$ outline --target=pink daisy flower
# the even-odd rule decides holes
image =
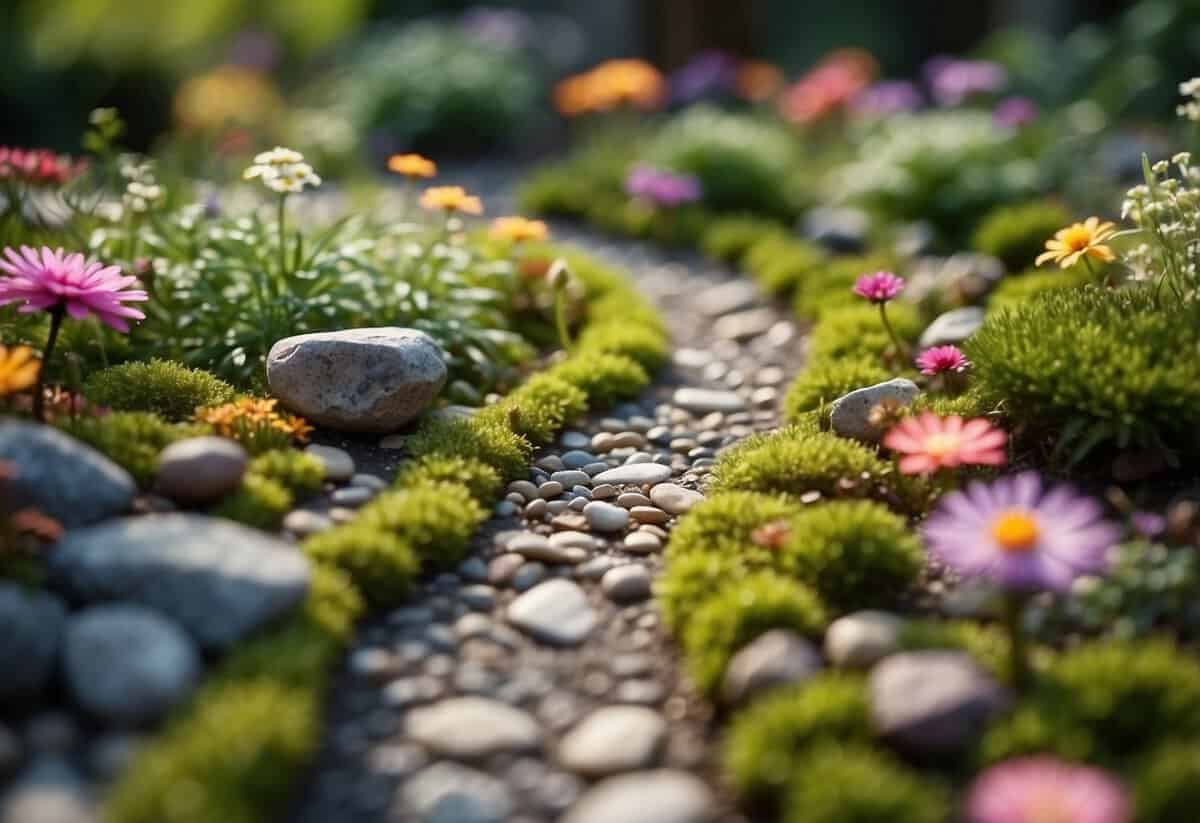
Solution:
[[[944,345],[930,348],[921,353],[915,361],[922,374],[932,376],[948,372],[955,373],[961,373],[967,370],[971,364],[959,348],[953,345]]]
[[[898,466],[903,473],[913,475],[929,474],[943,468],[956,468],[963,465],[981,465],[1000,466],[1006,463],[1006,433],[980,417],[967,421],[958,415],[942,418],[927,410],[918,417],[908,417],[888,431],[882,442],[885,447],[902,455]]]
[[[1108,566],[1109,549],[1121,538],[1121,529],[1104,519],[1100,504],[1063,486],[1045,489],[1039,476],[1030,471],[988,483],[974,482],[964,490],[946,494],[924,525],[923,534],[928,551],[963,576],[984,576],[1015,590],[1065,591],[1078,576],[1102,573]]]
[[[880,271],[859,276],[852,290],[860,296],[874,303],[885,303],[895,298],[905,286],[905,280],[891,272],[885,271]]]
[[[149,300],[146,291],[129,288],[139,284],[135,277],[123,275],[118,267],[86,260],[82,254],[67,254],[61,249],[42,247],[39,251],[22,245],[19,253],[11,248],[4,248],[5,259],[0,259],[0,268],[10,276],[0,279],[0,305],[23,303],[20,313],[61,310],[74,319],[83,319],[94,314],[103,323],[121,332],[129,332],[127,318],[142,320],[145,316],[142,312],[123,303]]]
[[[975,781],[968,795],[965,815],[967,823],[1042,823],[1047,820],[1056,823],[1130,823],[1132,812],[1131,802],[1121,784],[1112,776],[1101,769],[1068,763],[1045,755],[1010,760],[990,768]]]

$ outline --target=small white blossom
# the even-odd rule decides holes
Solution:
[[[267,188],[281,194],[302,192],[307,187],[317,188],[322,181],[309,164],[305,162],[301,153],[280,146],[270,151],[261,153],[254,158],[254,163],[243,172],[244,180],[260,179]]]

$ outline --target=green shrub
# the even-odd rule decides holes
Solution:
[[[495,469],[481,461],[459,457],[441,457],[430,455],[419,459],[406,463],[396,479],[394,486],[401,488],[430,483],[458,483],[466,486],[475,500],[486,505],[493,501],[503,484],[503,480]]]
[[[784,408],[784,419],[791,422],[808,412],[820,410],[823,418],[828,420],[829,406],[833,401],[853,390],[886,381],[892,378],[892,373],[882,365],[878,357],[862,357],[812,362],[791,384],[785,397]]]
[[[325,476],[324,465],[320,460],[302,451],[294,449],[270,450],[253,459],[248,468],[248,473],[274,481],[298,497],[310,496],[321,490]]]
[[[309,537],[303,544],[304,552],[315,561],[341,570],[353,580],[354,584],[371,603],[381,607],[393,606],[402,602],[411,589],[412,582],[419,570],[420,562],[411,545],[395,534],[355,522]]]
[[[973,365],[974,378],[987,398],[1004,401],[1007,416],[1036,430],[1058,431],[1062,448],[1071,447],[1077,460],[1098,443],[1113,440],[1120,446],[1130,442],[1195,450],[1200,426],[1200,358],[1182,355],[1200,348],[1200,328],[1190,311],[1168,301],[1158,304],[1149,290],[1139,287],[1115,291],[1093,288],[1057,291],[1029,301],[1022,308],[993,314],[965,346]]]
[[[589,358],[604,354],[624,356],[635,361],[648,371],[653,372],[666,363],[669,353],[669,345],[665,336],[657,330],[638,325],[631,325],[628,321],[612,320],[589,325],[580,334],[573,351],[574,356]]]
[[[405,443],[410,455],[415,458],[428,456],[461,458],[478,460],[496,469],[504,479],[514,479],[525,474],[532,447],[528,440],[514,433],[504,421],[472,418],[468,420],[454,419],[436,419],[428,421]]]
[[[453,567],[462,559],[477,528],[486,519],[487,511],[474,499],[466,487],[460,484],[427,482],[382,494],[362,509],[353,524],[363,528],[393,534],[410,546],[420,559],[424,571],[438,571]]]
[[[838,308],[863,305],[863,299],[853,292],[853,287],[860,276],[866,273],[890,269],[892,259],[881,254],[833,258],[814,268],[798,283],[793,306],[796,313],[801,319],[820,319],[825,312]]]
[[[1192,823],[1196,818],[1196,811],[1200,806],[1200,743],[1193,741],[1168,743],[1158,747],[1136,768],[1133,781],[1136,823]]]
[[[819,635],[826,624],[826,613],[816,595],[804,585],[774,573],[760,572],[729,581],[698,606],[683,631],[682,642],[689,672],[699,688],[710,695],[718,690],[730,659],[742,648],[763,633],[776,628],[787,628],[809,636]]]
[[[1191,740],[1200,737],[1200,662],[1177,651],[1167,641],[1090,643],[1064,654],[1039,676],[1033,693],[1008,717],[989,730],[981,744],[982,757],[989,763],[1020,754],[1049,751],[1066,758],[1119,767],[1167,740]]]
[[[773,554],[774,550],[756,546],[752,540],[753,531],[766,524],[789,519],[801,509],[796,503],[782,496],[738,491],[729,491],[712,495],[692,509],[673,531],[667,549],[669,559],[673,562],[686,555],[709,554],[751,557],[760,552]]]
[[[843,612],[890,604],[913,584],[923,568],[924,554],[921,543],[904,519],[881,505],[870,501],[837,501],[805,509],[791,520],[791,537],[782,551],[800,579],[812,586],[827,604]]]
[[[823,494],[867,494],[871,489],[868,477],[878,479],[890,472],[890,466],[865,445],[827,432],[814,432],[788,428],[772,434],[749,438],[724,455],[714,467],[713,491],[740,490],[772,494],[780,493],[798,496],[810,491],[817,491]]]
[[[247,472],[238,491],[222,500],[212,511],[212,515],[239,522],[262,530],[273,531],[278,529],[294,501],[293,495],[282,483],[265,476]]]
[[[894,346],[882,323],[878,307],[860,300],[856,304],[828,310],[821,314],[820,320],[813,329],[809,342],[808,359],[810,369],[813,364],[845,359],[871,359],[880,364],[885,354],[893,350]],[[920,316],[915,307],[908,303],[894,302],[888,306],[888,319],[898,336],[907,343],[914,345],[923,328]],[[911,369],[911,364],[900,362],[902,369]]]
[[[722,753],[724,767],[739,795],[753,805],[774,808],[781,799],[781,792],[798,773],[800,764],[813,746],[824,741],[847,743],[868,743],[871,738],[868,695],[863,678],[854,675],[826,672],[800,686],[769,693],[735,716],[724,742]]]
[[[779,235],[787,236],[786,230],[776,221],[752,215],[741,215],[715,219],[709,226],[701,239],[701,248],[706,255],[713,259],[729,263],[738,263],[750,248],[767,237]]]
[[[942,823],[951,819],[952,808],[949,793],[943,785],[926,779],[896,762],[886,755],[861,745],[844,746],[834,743],[825,743],[811,749],[797,764],[795,773],[788,786],[782,823]]]
[[[1045,248],[1045,241],[1053,236],[1055,232],[1073,222],[1071,215],[1061,204],[1047,201],[1033,201],[1027,203],[999,207],[988,213],[975,229],[971,244],[973,249],[1000,259],[1010,271],[1017,271],[1033,265],[1035,259]]]
[[[620,399],[636,397],[651,381],[645,369],[637,361],[625,356],[602,353],[584,357],[574,356],[551,369],[549,373],[578,387],[587,395],[590,407],[603,408]]]
[[[148,487],[157,473],[159,456],[163,449],[177,441],[210,433],[207,426],[195,424],[173,424],[150,412],[119,412],[99,417],[81,417],[74,420],[67,419],[57,423],[65,432],[88,444],[128,471],[140,486]]]
[[[1095,280],[1084,266],[1078,266],[1068,270],[1054,269],[1033,269],[1018,275],[1011,275],[1001,280],[989,297],[987,308],[989,314],[994,314],[1003,309],[1013,308],[1019,311],[1023,304],[1042,294],[1056,291],[1082,288]]]
[[[90,376],[84,385],[84,394],[92,402],[118,411],[151,412],[171,421],[190,420],[198,407],[217,405],[233,401],[235,394],[233,387],[210,373],[197,369],[189,368],[179,363],[160,359],[154,359],[143,362],[130,362],[102,370]]]
[[[789,295],[798,290],[812,274],[827,263],[828,257],[824,250],[814,244],[795,238],[784,232],[764,236],[747,250],[743,257],[742,265],[762,288],[772,294]]]
[[[732,581],[740,580],[749,573],[744,558],[727,554],[690,553],[673,557],[662,576],[655,582],[655,597],[662,612],[664,623],[673,633],[679,634],[689,625],[693,615],[716,590]],[[689,514],[684,523],[693,515]]]
[[[548,444],[565,425],[579,416],[586,410],[588,398],[582,390],[562,379],[549,374],[540,374],[532,377],[496,405],[479,412],[478,416],[482,418],[492,417],[501,426],[507,421],[512,430],[535,444]]]

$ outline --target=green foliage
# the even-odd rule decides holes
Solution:
[[[904,622],[899,635],[899,647],[905,650],[950,650],[967,652],[980,665],[1006,681],[1010,675],[1009,642],[1007,634],[997,625],[986,625],[966,620],[915,619]]]
[[[1066,208],[1057,202],[1038,200],[1020,204],[999,207],[989,212],[975,229],[971,243],[974,250],[1000,259],[1009,271],[1019,271],[1033,265],[1035,259],[1045,248],[1045,241],[1072,222],[1072,216]]]
[[[878,307],[856,298],[856,303],[823,312],[811,335],[809,345],[809,363],[855,358],[863,360],[870,359],[880,365],[886,353],[893,352],[894,346],[883,325]],[[914,345],[924,327],[916,307],[908,303],[894,302],[887,306],[887,317],[897,335],[907,343]],[[909,363],[900,363],[903,368],[911,368]]]
[[[826,741],[844,743],[868,743],[871,738],[868,696],[865,683],[860,676],[825,671],[803,685],[767,694],[735,717],[726,736],[722,754],[724,768],[741,798],[757,806],[776,807],[786,786],[798,775],[800,764],[813,746]]]
[[[1168,740],[1193,740],[1200,736],[1200,664],[1189,655],[1181,654],[1167,641],[1090,643],[1064,654],[1040,675],[1033,691],[1011,715],[992,727],[981,742],[981,756],[989,763],[1017,755],[1042,751],[1053,752],[1063,757],[1117,768]]]
[[[503,485],[503,481],[496,469],[478,460],[460,457],[440,457],[433,453],[420,459],[406,463],[395,480],[396,487],[402,488],[431,483],[457,483],[466,487],[475,500],[485,505],[492,501]]]
[[[749,573],[746,562],[740,556],[700,552],[673,556],[664,573],[655,583],[655,596],[662,613],[665,625],[674,633],[685,631],[697,609],[704,605],[709,597],[722,586],[741,579]],[[682,523],[687,523],[692,516],[690,512]]]
[[[810,491],[817,491],[827,495],[844,494],[863,494],[871,491],[866,476],[877,480],[890,473],[890,466],[865,445],[827,432],[815,432],[792,428],[786,428],[773,434],[749,438],[725,454],[714,467],[713,490],[742,490],[798,496]]]
[[[800,579],[812,586],[826,603],[842,612],[890,604],[915,582],[924,564],[924,554],[921,544],[904,519],[881,505],[870,501],[836,501],[825,505],[804,509],[791,520],[791,537],[782,551]]]
[[[428,456],[455,457],[478,460],[496,469],[504,479],[515,479],[525,471],[532,446],[528,440],[514,433],[505,421],[473,418],[469,420],[451,419],[435,419],[427,421],[405,444],[409,454],[416,458]]]
[[[791,423],[804,414],[816,410],[822,410],[822,417],[828,420],[828,408],[833,401],[853,390],[877,384],[891,379],[893,375],[883,366],[878,358],[869,356],[864,358],[848,358],[818,361],[809,365],[791,384],[785,397],[784,418]]]
[[[215,516],[232,520],[267,531],[277,530],[294,502],[292,493],[280,482],[265,476],[247,472],[238,491],[223,500],[210,512]]]
[[[1200,743],[1193,741],[1166,743],[1156,748],[1136,769],[1133,784],[1136,823],[1192,823],[1200,806]]]
[[[698,606],[683,631],[682,642],[690,675],[699,688],[710,695],[718,691],[730,659],[743,647],[768,630],[779,628],[791,629],[809,636],[818,636],[826,624],[825,611],[816,595],[804,585],[772,573],[760,572],[727,583]]]
[[[1001,280],[989,297],[987,308],[989,314],[994,314],[1003,309],[1012,309],[1020,311],[1023,304],[1044,293],[1061,290],[1082,288],[1095,280],[1085,266],[1077,266],[1071,269],[1063,270],[1058,268],[1029,270],[1019,275],[1010,275]]]
[[[603,354],[620,355],[635,361],[648,371],[655,371],[665,363],[669,355],[669,345],[665,335],[655,329],[632,324],[627,320],[612,320],[589,325],[580,335],[573,352],[578,357],[593,357]]]
[[[549,373],[579,388],[587,395],[591,407],[604,407],[620,399],[634,397],[651,382],[645,369],[634,360],[626,356],[602,353],[585,356],[575,355],[550,369]]]
[[[1143,287],[1115,291],[1094,288],[1058,291],[1031,300],[1019,311],[1010,310],[991,316],[966,345],[975,378],[986,398],[1004,401],[1007,416],[1038,431],[1057,431],[1061,448],[1071,448],[1076,460],[1101,443],[1160,445],[1183,450],[1195,449],[1200,421],[1200,360],[1187,354],[1200,348],[1200,329],[1189,312],[1171,301],[1160,303]]]
[[[752,215],[739,215],[715,219],[709,226],[701,239],[701,249],[709,258],[728,263],[738,263],[749,250],[767,238],[781,235],[786,239],[787,231],[776,221]]]
[[[248,473],[273,481],[285,488],[294,495],[300,497],[309,496],[321,490],[325,475],[324,464],[313,456],[299,450],[290,448],[266,451],[253,459],[248,468]]]
[[[794,777],[789,784],[781,823],[880,823],[885,820],[897,823],[943,823],[951,818],[952,807],[948,790],[940,784],[926,779],[882,753],[863,746],[826,743],[814,748],[798,760]]]
[[[999,413],[999,406],[997,402],[987,400],[978,389],[973,386],[958,394],[945,394],[926,391],[916,397],[909,407],[910,414],[916,414],[928,410],[940,416],[958,415],[967,418],[988,416],[993,417]]]
[[[363,528],[393,534],[411,546],[421,560],[422,569],[428,571],[444,570],[457,564],[465,554],[471,537],[487,515],[486,510],[474,499],[466,486],[453,483],[422,482],[417,484],[381,494],[361,510],[354,524]]]
[[[210,433],[204,425],[171,424],[154,414],[146,412],[119,412],[99,417],[81,417],[74,420],[66,419],[57,423],[64,431],[88,444],[128,471],[141,487],[148,487],[157,473],[159,456],[163,449],[177,441]]]
[[[501,426],[506,420],[514,432],[535,444],[546,444],[552,441],[558,432],[568,423],[580,416],[587,409],[588,397],[583,390],[552,374],[543,373],[533,376],[499,403],[479,413],[479,417],[495,419]]]
[[[669,557],[673,562],[686,555],[703,554],[737,556],[752,556],[757,552],[769,553],[773,550],[753,545],[752,538],[754,531],[765,524],[788,520],[801,509],[799,505],[783,496],[739,491],[729,491],[711,495],[692,509],[673,531],[667,549]]]
[[[125,363],[94,373],[85,383],[84,394],[92,403],[123,411],[154,413],[170,421],[190,420],[198,407],[217,405],[233,401],[235,393],[233,387],[208,372],[187,367],[179,363],[160,359],[153,359],[148,361]]]
[[[764,236],[747,249],[742,258],[742,265],[761,287],[771,294],[789,295],[800,289],[803,283],[823,266],[828,265],[828,256],[820,247],[793,237],[784,231]]]
[[[367,600],[380,607],[392,606],[401,602],[411,589],[412,582],[419,569],[420,562],[411,545],[396,534],[355,522],[309,537],[303,544],[304,552],[316,562],[336,568],[348,575]]]

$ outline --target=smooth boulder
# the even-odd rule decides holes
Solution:
[[[227,438],[208,436],[185,439],[169,445],[160,455],[155,489],[165,497],[185,505],[202,505],[218,501],[237,490],[247,469],[249,458],[244,448],[236,442]]]
[[[895,378],[884,382],[855,390],[837,399],[831,404],[830,419],[833,431],[838,435],[868,442],[878,442],[884,433],[870,420],[872,409],[885,402],[894,402],[901,406],[908,406],[920,393],[919,387],[909,379]]]
[[[447,382],[447,369],[441,348],[428,334],[411,328],[381,327],[299,335],[277,341],[268,353],[267,378],[271,390],[287,408],[322,426],[340,430],[377,433],[394,431],[415,418],[431,404]]]

